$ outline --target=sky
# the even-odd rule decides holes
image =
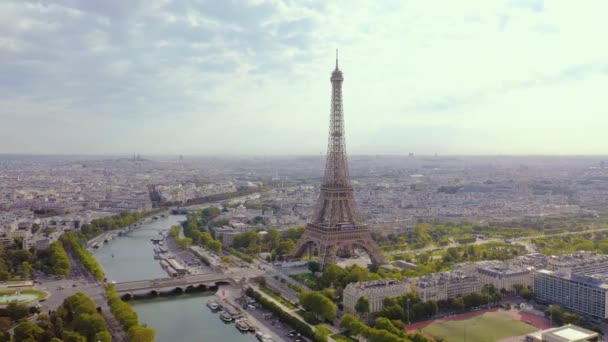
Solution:
[[[314,0],[109,0],[1,1],[0,6],[0,153],[67,154],[303,155],[326,152],[331,84],[328,79],[334,67],[335,49],[339,49],[340,67],[344,73],[344,104],[347,151],[352,154],[519,154],[608,154],[608,47],[606,43],[608,2],[604,0],[426,0],[422,1]]]

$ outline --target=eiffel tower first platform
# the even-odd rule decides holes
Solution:
[[[332,93],[327,157],[323,183],[320,189],[320,193],[311,222],[307,224],[304,232],[299,240],[293,258],[301,258],[306,252],[317,251],[318,255],[318,261],[322,268],[329,263],[334,263],[338,253],[342,255],[350,255],[355,248],[360,248],[366,251],[374,264],[380,265],[385,262],[383,256],[373,240],[367,226],[360,217],[357,211],[352,187],[350,183],[345,145],[342,94],[343,75],[338,66],[338,59],[336,54],[336,66],[331,75]]]

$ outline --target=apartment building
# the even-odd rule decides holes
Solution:
[[[481,293],[483,286],[478,275],[473,273],[458,271],[448,271],[431,274],[418,278],[415,285],[415,289],[422,301],[427,301],[431,300],[435,301],[458,297],[473,293]]]
[[[360,298],[365,296],[369,300],[370,306],[370,313],[378,312],[383,309],[383,300],[386,298],[398,297],[406,294],[410,289],[410,283],[406,281],[400,281],[389,279],[381,280],[352,283],[348,285],[343,292],[343,304],[345,312],[353,314],[357,314],[355,307],[359,299]]]
[[[604,263],[596,264],[581,267],[571,270],[554,271],[548,270],[540,270],[535,273],[534,280],[534,290],[536,299],[540,301],[553,304],[557,304],[567,309],[584,314],[602,318],[608,318],[608,262]]]

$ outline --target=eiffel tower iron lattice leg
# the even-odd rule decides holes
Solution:
[[[322,268],[329,263],[334,263],[338,252],[343,251],[346,256],[356,248],[362,248],[367,252],[374,264],[383,264],[385,261],[380,251],[373,240],[367,226],[363,222],[357,211],[352,187],[350,183],[345,145],[342,94],[343,75],[338,66],[337,51],[336,53],[336,66],[331,76],[332,92],[330,118],[330,128],[324,178],[311,222],[307,225],[303,234],[299,240],[295,252],[291,257],[300,258],[313,246],[318,254],[318,259]]]

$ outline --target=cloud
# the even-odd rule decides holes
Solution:
[[[329,107],[329,79],[335,48],[340,48],[341,66],[345,73],[344,96],[349,151],[353,153],[379,153],[399,151],[451,153],[562,153],[566,147],[572,153],[597,153],[608,149],[608,142],[597,138],[608,126],[604,113],[608,104],[596,89],[607,88],[608,48],[602,44],[607,3],[601,0],[590,1],[583,5],[564,0],[546,2],[534,0],[472,0],[454,4],[443,1],[315,1],[273,0],[221,1],[204,0],[102,1],[67,0],[63,1],[0,1],[0,152],[73,153],[144,153],[315,154],[325,149]],[[564,147],[560,134],[569,134],[567,126],[587,130],[579,139]],[[517,127],[527,128],[534,117],[537,138],[522,139],[513,134]],[[492,143],[476,144],[474,137],[497,137]]]

